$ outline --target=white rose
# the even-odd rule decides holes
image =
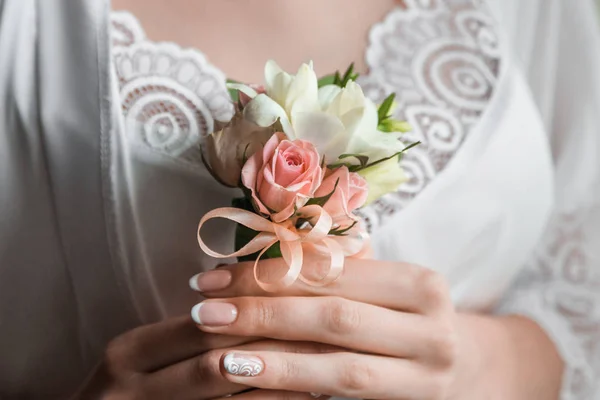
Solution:
[[[354,82],[349,82],[345,88],[334,85],[328,85],[319,89],[319,102],[321,111],[298,113],[292,124],[297,137],[313,142],[321,153],[325,155],[329,163],[333,163],[343,154],[357,154],[369,157],[370,163],[388,157],[403,150],[405,146],[398,139],[402,133],[386,133],[378,130],[378,117],[377,106],[365,96],[360,86]],[[358,163],[358,159],[348,158],[344,162]]]
[[[246,85],[230,85],[230,87],[241,90],[253,99],[244,109],[244,117],[263,127],[270,126],[279,120],[286,135],[292,140],[297,139],[307,140],[315,145],[320,154],[324,155],[328,164],[335,163],[342,154],[355,154],[369,157],[369,163],[388,157],[403,150],[405,146],[399,141],[400,133],[386,133],[378,130],[378,118],[377,107],[370,99],[366,98],[360,86],[352,81],[344,88],[334,85],[328,85],[318,89],[318,80],[311,64],[303,64],[295,77],[286,73],[273,61],[269,61],[265,68],[266,94],[258,94]],[[356,158],[346,158],[343,162],[358,163]]]

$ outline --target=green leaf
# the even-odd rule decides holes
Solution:
[[[239,100],[239,94],[238,90],[232,89],[228,89],[229,94],[232,101],[232,102],[237,103]],[[227,79],[226,83],[238,83],[240,82],[231,79]]]
[[[236,228],[235,239],[235,251],[239,250],[242,248],[258,235],[258,232],[251,229],[243,225],[238,224]],[[282,257],[280,246],[278,241],[268,249],[263,255],[261,259],[280,258]],[[261,252],[257,252],[252,254],[240,257],[238,257],[238,262],[251,261],[255,261],[260,253]]]
[[[333,77],[333,82],[327,81],[327,84],[333,84],[338,86],[344,89],[350,81],[354,81],[359,78],[359,74],[354,72],[355,65],[352,63],[345,72],[342,76],[338,70]],[[321,78],[324,79],[326,78]]]
[[[338,159],[343,159],[351,157],[353,157],[357,159],[359,161],[360,165],[364,167],[368,162],[369,161],[369,157],[364,155],[356,154],[343,154],[339,156]]]
[[[420,144],[422,142],[418,142],[412,143],[412,144],[404,148],[403,150],[396,153],[390,156],[376,161],[370,164],[365,165],[360,167],[356,169],[351,169],[351,172],[357,172],[361,170],[366,169],[371,167],[389,160],[395,157],[400,157],[401,155],[409,150],[414,147]]]
[[[237,103],[239,100],[239,92],[236,90],[232,89],[228,89],[229,95],[233,103]]]
[[[352,77],[353,76],[354,68],[356,66],[352,62],[344,74],[342,81],[342,87],[345,87]]]
[[[236,228],[234,245],[236,251],[242,248],[258,235],[260,233],[240,224],[236,224]],[[240,197],[232,199],[232,207],[241,209],[252,212],[257,212],[252,200],[247,196],[250,191],[245,187],[246,197]],[[279,244],[278,242],[269,248],[262,257],[262,259],[277,258],[283,257],[282,256]],[[260,252],[256,252],[256,253],[241,257],[237,257],[240,262],[247,261],[255,261],[257,258]]]
[[[417,141],[404,148],[401,153],[407,152],[409,150],[421,144],[421,142],[419,141]]]
[[[378,126],[378,130],[388,133],[395,132],[400,132],[405,133],[411,131],[412,129],[411,125],[405,121],[400,121],[390,118],[388,118],[380,122]]]
[[[350,169],[350,168],[354,166],[354,165],[350,163],[338,162],[339,163],[331,164],[327,165],[327,168],[334,170],[336,169],[344,166]]]
[[[231,203],[232,207],[242,209],[247,211],[254,212],[254,208],[252,202],[246,197],[237,197],[239,198],[234,198]]]
[[[339,182],[339,177],[336,181],[336,182],[332,191],[328,194],[324,196],[320,197],[311,198],[306,204],[307,206],[309,205],[313,205],[324,206],[331,197],[335,192],[338,186]]]
[[[380,125],[383,121],[384,121],[389,118],[390,110],[394,102],[395,98],[395,93],[392,93],[386,98],[380,106],[378,110],[378,119]]]
[[[256,203],[252,195],[252,193],[250,189],[244,186],[242,182],[240,181],[238,185],[238,186],[242,191],[245,197],[244,198],[248,201],[251,206],[252,207],[246,208],[242,208],[252,212],[253,212],[266,218],[268,218],[269,214],[265,214],[260,211],[260,208]],[[274,211],[265,206],[268,210],[271,213],[275,213]],[[243,207],[239,207],[237,208],[241,208]]]
[[[345,88],[350,81],[355,81],[359,76],[359,74],[354,72],[355,65],[356,64],[352,63],[345,72],[343,76],[339,81],[338,86]]]
[[[336,78],[335,75],[330,75],[322,77],[318,81],[318,87],[320,88],[324,86],[330,85],[334,85],[335,83]]]
[[[340,86],[341,86],[341,81],[342,83],[341,77],[339,71],[336,71],[335,75],[334,76],[334,84]]]
[[[330,230],[329,235],[340,236],[346,236],[346,233],[352,229],[358,222],[359,221],[355,221],[353,224],[346,228],[342,229],[336,229]]]
[[[247,244],[259,234],[255,231],[241,224],[237,224],[235,234],[235,251],[237,251],[244,247]],[[254,254],[238,257],[238,261],[242,262],[245,261],[252,261],[257,259],[258,253]]]
[[[283,258],[282,253],[280,247],[280,243],[278,242],[274,244],[273,244],[265,253],[262,258],[264,259],[268,259]]]

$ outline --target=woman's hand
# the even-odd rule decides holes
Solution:
[[[221,363],[225,377],[232,382],[265,389],[323,393],[336,396],[377,399],[448,399],[457,380],[464,353],[455,314],[445,281],[434,272],[413,265],[348,259],[343,275],[335,283],[323,288],[312,287],[299,283],[278,293],[265,293],[255,282],[251,264],[246,263],[209,272],[193,279],[192,286],[207,286],[203,283],[214,278],[214,274],[233,274],[226,288],[211,287],[206,296],[220,298],[205,301],[194,307],[192,314],[202,331],[230,335],[267,337],[280,340],[317,342],[351,349],[325,354],[303,354],[272,351],[226,351]],[[282,267],[282,260],[268,260],[260,263],[260,275],[277,275]],[[241,394],[238,399],[250,399],[249,395]],[[268,392],[264,392],[260,398],[267,398]]]
[[[200,332],[189,317],[173,319],[135,329],[118,337],[111,342],[106,350],[104,360],[74,399],[113,399],[117,400],[144,399],[191,399],[197,400],[217,398],[249,389],[242,384],[230,381],[224,378],[219,369],[219,362],[225,352],[231,351],[234,345],[236,351],[260,352],[264,351],[301,353],[308,352],[317,353],[331,351],[331,346],[306,343],[287,343],[270,340],[259,341],[255,338],[217,335]]]
[[[235,400],[297,398],[277,391],[312,392],[338,396],[376,399],[431,400],[527,400],[531,399],[556,400],[560,391],[563,364],[552,342],[541,328],[531,320],[519,316],[500,317],[455,313],[444,278],[430,270],[407,264],[348,259],[342,276],[332,284],[324,288],[310,287],[299,282],[278,293],[266,293],[256,284],[251,263],[238,264],[196,276],[190,282],[193,288],[203,290],[206,297],[213,298],[194,307],[191,314],[204,332],[232,335],[268,337],[281,340],[318,342],[345,348],[325,354],[303,354],[272,351],[224,351],[220,371],[231,382],[264,389],[234,396]],[[282,260],[267,260],[259,263],[259,276],[265,280],[282,275]],[[298,393],[298,399],[308,398]]]

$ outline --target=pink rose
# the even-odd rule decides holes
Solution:
[[[271,214],[272,221],[277,222],[284,221],[293,215],[295,209],[304,206],[322,182],[323,170],[320,164],[320,157],[314,145],[306,141],[301,140],[289,141],[283,133],[276,133],[268,141],[262,150],[255,153],[249,158],[242,170],[242,182],[244,186],[251,190],[253,199],[258,210],[265,214]]]
[[[353,211],[363,206],[367,200],[368,192],[368,186],[366,180],[356,173],[350,172],[345,165],[334,170],[328,170],[326,177],[319,188],[315,191],[315,197],[321,197],[326,196],[333,191],[337,182],[337,188],[333,194],[323,206],[324,210],[328,212],[332,217],[336,225],[345,227],[351,225],[356,219],[352,214]]]

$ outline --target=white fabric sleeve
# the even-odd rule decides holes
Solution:
[[[555,343],[566,365],[561,400],[583,400],[600,398],[600,258],[600,38],[593,1],[564,2],[559,0],[527,3],[528,9],[519,15],[520,2],[510,1],[495,4],[503,9],[505,25],[513,25],[508,31],[515,32],[513,45],[529,78],[531,88],[545,122],[553,152],[555,172],[555,204],[553,216],[542,239],[521,276],[499,306],[498,313],[524,315],[537,322]],[[530,21],[538,21],[532,29]]]
[[[0,398],[68,398],[96,363],[108,341],[137,322],[118,280],[111,244],[113,238],[110,183],[108,179],[111,133],[109,71],[108,0],[0,0],[0,327]]]

